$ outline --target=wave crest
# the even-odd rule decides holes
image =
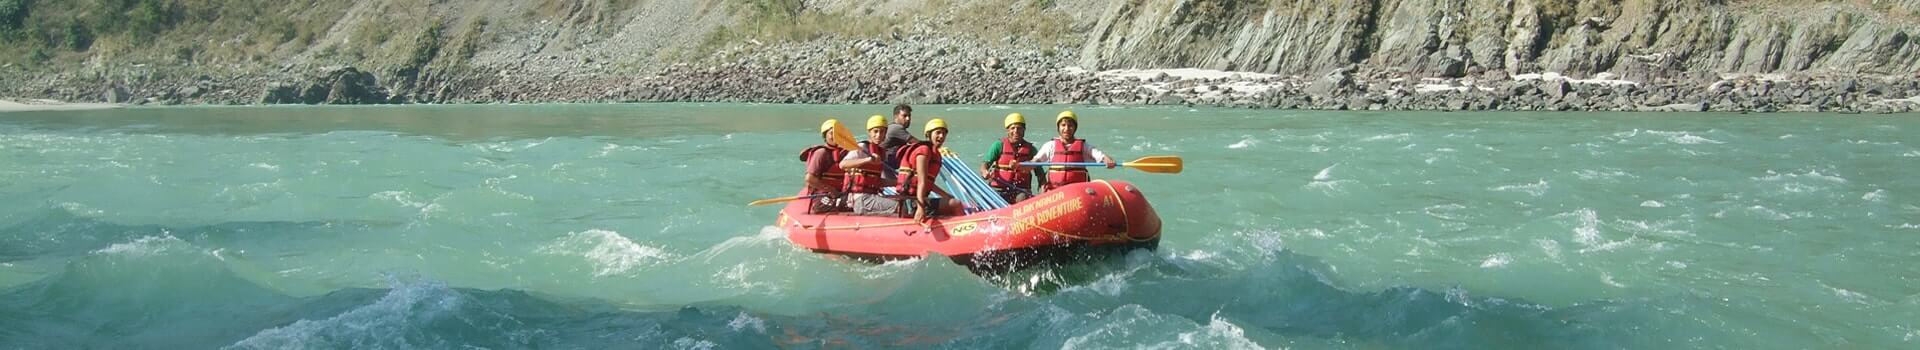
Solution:
[[[537,250],[542,253],[584,257],[594,268],[594,276],[606,276],[624,274],[636,268],[660,263],[673,257],[670,253],[660,248],[638,244],[614,231],[599,229],[593,229],[585,231],[569,233],[564,237]]]

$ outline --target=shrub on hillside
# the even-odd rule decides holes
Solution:
[[[64,43],[67,48],[76,51],[84,51],[91,47],[94,38],[90,30],[83,26],[77,23],[68,23],[65,30],[64,37]]]
[[[167,4],[154,0],[137,1],[126,13],[125,29],[137,38],[148,38],[166,29],[173,23],[174,17],[170,8]]]
[[[23,27],[28,16],[30,3],[30,0],[0,0],[0,31],[12,31]]]

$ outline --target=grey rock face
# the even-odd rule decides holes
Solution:
[[[386,103],[389,97],[387,93],[378,85],[377,80],[372,74],[362,72],[352,67],[345,68],[326,72],[320,83],[327,86],[326,96],[321,103],[328,104],[373,104]]]
[[[124,86],[117,85],[113,85],[106,88],[102,94],[101,99],[109,103],[126,103],[132,100],[131,96]]]
[[[1564,80],[1542,80],[1539,89],[1544,92],[1549,96],[1556,98],[1561,98],[1566,96],[1571,89],[1568,83]]]
[[[301,90],[298,86],[280,83],[274,83],[265,89],[258,100],[259,104],[296,104],[305,103],[301,96]]]
[[[386,90],[378,85],[378,81],[372,74],[360,71],[352,67],[326,69],[318,75],[309,78],[311,82],[290,84],[286,83],[276,83],[268,85],[261,93],[258,103],[267,104],[381,104],[394,102]]]
[[[1375,1],[1276,0],[1266,4],[1244,1],[1207,1],[1113,1],[1091,30],[1092,38],[1081,49],[1079,65],[1086,67],[1196,67],[1268,72],[1321,72],[1366,59],[1375,15]]]
[[[1830,2],[1787,3],[1762,6],[1732,6],[1711,0],[1627,0],[1596,2],[1574,2],[1555,0],[1400,0],[1278,0],[1262,2],[1214,0],[1184,1],[1111,1],[1094,25],[1080,53],[1079,66],[1098,69],[1133,67],[1197,67],[1305,75],[1355,63],[1381,68],[1398,67],[1423,76],[1455,77],[1474,67],[1518,73],[1555,71],[1582,78],[1598,72],[1616,72],[1628,79],[1646,79],[1681,72],[1771,73],[1814,69],[1885,74],[1920,71],[1920,28],[1872,9]],[[1898,0],[1893,6],[1920,6],[1920,0]]]
[[[1354,81],[1349,74],[1350,69],[1339,69],[1325,75],[1321,78],[1313,82],[1305,91],[1307,94],[1318,97],[1322,97],[1331,96],[1348,92],[1355,89]]]

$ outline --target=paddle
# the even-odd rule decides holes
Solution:
[[[855,139],[853,133],[847,128],[835,122],[830,139],[830,143],[844,150],[850,151],[859,149],[858,143]],[[833,161],[839,161],[837,159]]]
[[[1119,165],[1132,168],[1151,173],[1169,173],[1174,174],[1181,173],[1183,169],[1183,159],[1177,156],[1150,156],[1137,159],[1131,162],[1121,163]],[[1019,166],[1026,167],[1053,166],[1086,167],[1104,167],[1106,163],[1094,162],[1036,162],[1034,163],[1023,163]]]
[[[817,198],[826,196],[829,194],[815,194],[811,195],[806,195],[783,197],[764,199],[753,201],[747,204],[749,206],[754,206],[798,200]]]
[[[954,189],[961,192],[955,196],[963,198],[957,198],[960,202],[965,203],[975,201],[979,199],[975,190],[962,180],[963,175],[954,172],[954,159],[957,154],[947,147],[941,147],[937,151],[942,157],[940,160],[943,172],[948,174],[947,178]]]
[[[969,212],[975,212],[1000,208],[1008,205],[986,182],[982,181],[980,176],[976,173],[950,149],[944,147],[939,150],[942,155],[943,173],[950,182],[954,183],[963,190],[970,197]]]

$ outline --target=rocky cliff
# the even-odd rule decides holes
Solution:
[[[1889,74],[1920,71],[1920,31],[1915,18],[1920,0],[1862,1],[1565,0],[1274,0],[1268,1],[1172,0],[1168,1],[1115,1],[1101,13],[1080,54],[1079,65],[1097,68],[1178,66],[1279,73],[1312,74],[1351,64],[1402,70],[1426,76],[1459,77],[1490,70],[1514,74],[1549,71],[1578,76],[1610,71],[1641,79],[1683,73],[1776,73],[1814,70]]]
[[[1885,104],[1895,111],[1919,108],[1920,52],[1920,0],[971,0],[410,0],[243,2],[210,0],[0,0],[0,96],[143,103],[349,103],[604,101],[670,101],[1038,103],[1174,103],[1307,108],[1509,109],[1643,109],[1678,104],[1701,110],[1858,110]],[[1244,72],[1233,78],[1133,77],[1090,71],[1179,67]]]

